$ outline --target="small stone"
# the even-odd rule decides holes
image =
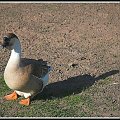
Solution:
[[[57,73],[62,74],[63,72],[61,70],[57,70]]]
[[[78,66],[78,64],[74,63],[69,63],[68,65],[69,67],[73,67],[74,68]]]
[[[73,63],[69,63],[68,66],[71,67]]]
[[[69,71],[69,68],[67,68],[66,71]]]
[[[82,56],[81,60],[85,60],[87,58],[83,57]]]

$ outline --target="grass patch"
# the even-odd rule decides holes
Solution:
[[[92,102],[90,96],[75,94],[77,95],[72,95],[61,98],[55,98],[55,97],[49,100],[50,99],[46,99],[36,100],[32,101],[30,106],[22,106],[18,104],[18,103],[21,98],[15,101],[6,101],[2,100],[2,96],[3,96],[11,91],[7,86],[5,83],[3,78],[1,76],[0,81],[0,88],[1,96],[0,94],[1,102],[1,106],[0,104],[1,112],[0,110],[1,114],[0,115],[3,117],[74,117],[89,116],[89,112],[86,113],[83,109],[82,107],[85,106],[88,111],[92,110],[91,109],[89,105],[89,103],[90,101],[92,105]]]
[[[101,86],[103,86],[109,83],[112,80],[108,79],[99,81],[90,87],[85,89],[85,90],[80,93],[76,94],[72,94],[67,96],[61,97],[54,97],[50,99],[47,99],[42,96],[41,95],[41,99],[38,100],[36,99],[32,101],[30,106],[23,106],[18,103],[21,98],[15,101],[5,101],[2,99],[2,95],[3,96],[11,91],[7,86],[5,83],[3,78],[1,76],[0,81],[0,93],[1,91],[0,100],[0,108],[1,108],[0,112],[0,116],[3,117],[87,117],[96,116],[98,113],[98,116],[100,116],[99,111],[99,109],[97,109],[97,105],[95,99],[93,98],[95,98],[93,93],[97,93],[101,92]],[[104,99],[104,103],[106,99],[106,102],[109,100],[105,98]],[[112,108],[113,110],[113,106],[109,106],[111,110]],[[101,97],[99,96],[98,96],[99,98]]]
[[[0,77],[0,90],[1,96],[2,96],[6,94],[7,93],[5,92],[10,90],[7,86],[3,78],[4,77]]]

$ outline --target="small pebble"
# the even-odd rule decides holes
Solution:
[[[74,68],[78,66],[78,64],[74,63],[69,63],[68,65],[69,67],[73,67]]]
[[[82,56],[81,60],[85,60],[87,58],[83,57]]]

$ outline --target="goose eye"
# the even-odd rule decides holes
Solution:
[[[3,37],[3,39],[5,42],[9,42],[11,40],[7,37]]]
[[[9,46],[10,40],[11,39],[7,37],[3,37],[3,46],[2,44],[3,48]]]

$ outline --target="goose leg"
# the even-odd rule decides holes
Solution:
[[[30,98],[29,97],[25,99],[22,99],[19,103],[19,104],[29,106],[30,104]]]
[[[16,100],[18,97],[16,92],[14,90],[14,92],[8,95],[7,95],[3,97],[7,100]]]

